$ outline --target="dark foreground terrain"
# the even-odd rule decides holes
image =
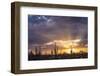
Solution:
[[[84,58],[88,58],[88,54],[86,53],[79,54],[81,53],[74,54],[76,53],[71,54],[67,54],[55,55],[33,55],[31,52],[28,56],[28,59],[29,61],[34,60],[48,60],[61,59],[77,59]]]

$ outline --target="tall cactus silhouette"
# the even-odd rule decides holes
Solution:
[[[58,49],[55,41],[54,46],[54,54],[57,55]]]
[[[36,46],[35,47],[35,55],[38,55],[38,50]]]
[[[41,55],[41,46],[38,46],[38,54]]]
[[[72,43],[70,53],[73,54],[73,41]]]
[[[41,55],[41,46],[35,46],[35,55]]]

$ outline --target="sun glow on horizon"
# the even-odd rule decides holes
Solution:
[[[57,54],[58,53],[59,54],[71,54],[71,49],[72,51],[72,53],[78,53],[82,52],[87,53],[88,49],[88,46],[82,46],[78,43],[81,42],[81,39],[77,39],[75,40],[66,40],[68,41],[60,40],[55,40],[51,42],[46,43],[40,47],[44,50],[41,50],[42,54],[45,55],[49,55],[47,54],[51,55],[51,51],[54,50],[54,46],[56,46],[56,48],[58,48]],[[34,51],[33,52],[34,54]]]

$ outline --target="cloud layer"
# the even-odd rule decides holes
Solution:
[[[88,34],[87,35],[88,29],[88,18],[86,17],[77,17],[61,16],[51,16],[35,15],[28,15],[28,41],[29,45],[42,44],[43,44],[54,41],[55,40],[65,40],[65,41],[69,40],[80,39],[84,42],[88,41],[87,40]]]

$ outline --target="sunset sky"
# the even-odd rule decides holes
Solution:
[[[83,48],[87,48],[88,40],[87,41],[88,37],[88,18],[86,17],[78,17],[62,16],[52,16],[36,15],[28,15],[28,45],[30,50],[34,45],[46,45],[50,46],[53,45],[54,42],[56,42],[58,46],[58,47],[62,47],[67,49],[70,48],[71,45],[73,45],[73,48],[78,48],[76,49]]]

